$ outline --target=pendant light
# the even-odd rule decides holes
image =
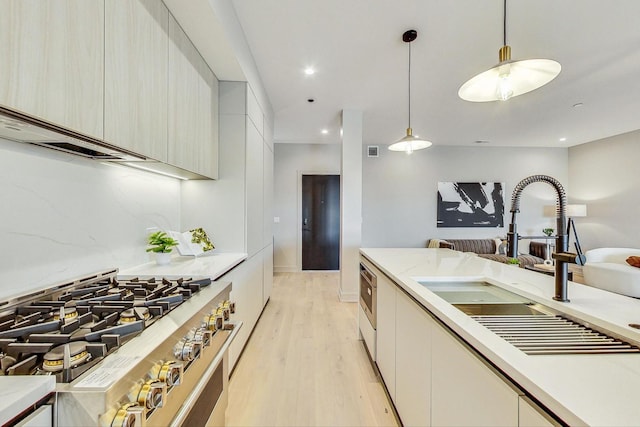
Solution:
[[[511,61],[511,47],[506,44],[506,0],[504,0],[503,17],[503,47],[499,49],[499,63],[492,68],[473,77],[460,87],[458,94],[463,100],[474,102],[486,102],[500,100],[504,101],[537,89],[553,80],[561,72],[561,66],[558,62],[548,59],[532,59],[516,61]]]
[[[417,30],[407,30],[402,37],[403,41],[409,45],[409,51],[408,96],[408,114],[409,112],[408,127],[406,130],[406,136],[389,146],[388,149],[392,151],[403,151],[409,154],[416,150],[427,148],[433,144],[429,141],[425,140],[413,135],[411,125],[411,44],[417,37]]]

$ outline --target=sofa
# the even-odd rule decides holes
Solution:
[[[426,247],[436,247],[450,249],[459,251],[476,253],[480,257],[499,262],[506,263],[509,258],[506,254],[498,252],[501,239],[451,239],[441,240],[432,238]],[[546,258],[546,251],[547,247],[546,243],[531,241],[529,244],[529,254],[521,254],[517,257],[520,267],[537,264],[542,264]]]
[[[637,298],[640,298],[640,268],[629,265],[625,260],[630,256],[640,256],[640,249],[624,248],[597,248],[585,252],[586,261],[583,267],[583,275],[585,284],[613,292]]]

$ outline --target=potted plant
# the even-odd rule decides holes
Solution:
[[[147,241],[150,247],[146,249],[146,252],[152,252],[156,254],[156,263],[160,265],[169,264],[173,246],[179,245],[179,242],[172,238],[162,231],[158,231],[149,235]]]
[[[553,234],[554,230],[553,228],[545,228],[541,231],[547,236],[551,236]]]
[[[506,262],[507,264],[515,266],[519,266],[520,261],[516,258],[508,258]]]

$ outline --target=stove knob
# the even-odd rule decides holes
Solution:
[[[207,314],[204,318],[203,327],[207,329],[212,332],[216,330],[216,317],[215,313]]]
[[[148,410],[162,407],[166,396],[166,384],[158,379],[153,379],[147,381],[141,386],[137,396],[137,402]]]
[[[194,331],[192,340],[196,342],[200,343],[201,347],[203,348],[209,346],[211,339],[212,335],[212,331],[209,330],[205,328],[199,328]]]
[[[202,347],[201,343],[188,338],[184,338],[174,346],[174,356],[178,359],[184,361],[190,361],[196,358],[199,354]]]
[[[144,411],[144,407],[137,404],[137,402],[129,402],[118,409],[118,410],[111,424],[111,427],[138,427],[142,426],[142,422]]]
[[[228,301],[225,301],[219,305],[219,309],[223,310],[222,311],[223,317],[225,322],[229,321],[230,319],[230,305]]]
[[[180,385],[181,380],[183,372],[183,364],[178,362],[172,361],[168,361],[163,364],[159,371],[158,378],[162,381],[169,387]]]

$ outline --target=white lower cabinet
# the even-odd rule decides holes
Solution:
[[[555,426],[559,425],[554,419],[500,373],[492,367],[379,270],[365,259],[361,260],[377,275],[377,298],[376,363],[388,392],[404,426]]]
[[[435,323],[426,311],[420,307],[403,292],[397,289],[396,302],[396,350],[395,405],[404,426],[427,426],[431,424],[430,404],[431,398],[431,332]]]
[[[233,369],[256,324],[263,307],[262,294],[263,296],[263,261],[262,254],[260,253],[247,259],[232,270],[216,280],[226,280],[232,282],[231,298],[236,304],[236,311],[232,319],[242,321],[243,325],[236,338],[230,346],[229,355],[229,371]]]
[[[431,425],[439,426],[518,426],[518,403],[519,393],[501,378],[481,360],[441,326],[432,328],[432,366]]]
[[[518,403],[518,425],[521,427],[549,427],[560,426],[560,424],[555,421],[547,414],[528,398],[520,395]]]
[[[373,269],[377,277],[377,306],[376,351],[376,362],[390,396],[395,401],[396,367],[396,328],[395,324],[396,314],[396,285],[383,275],[380,271]],[[367,267],[372,267],[368,263]]]

